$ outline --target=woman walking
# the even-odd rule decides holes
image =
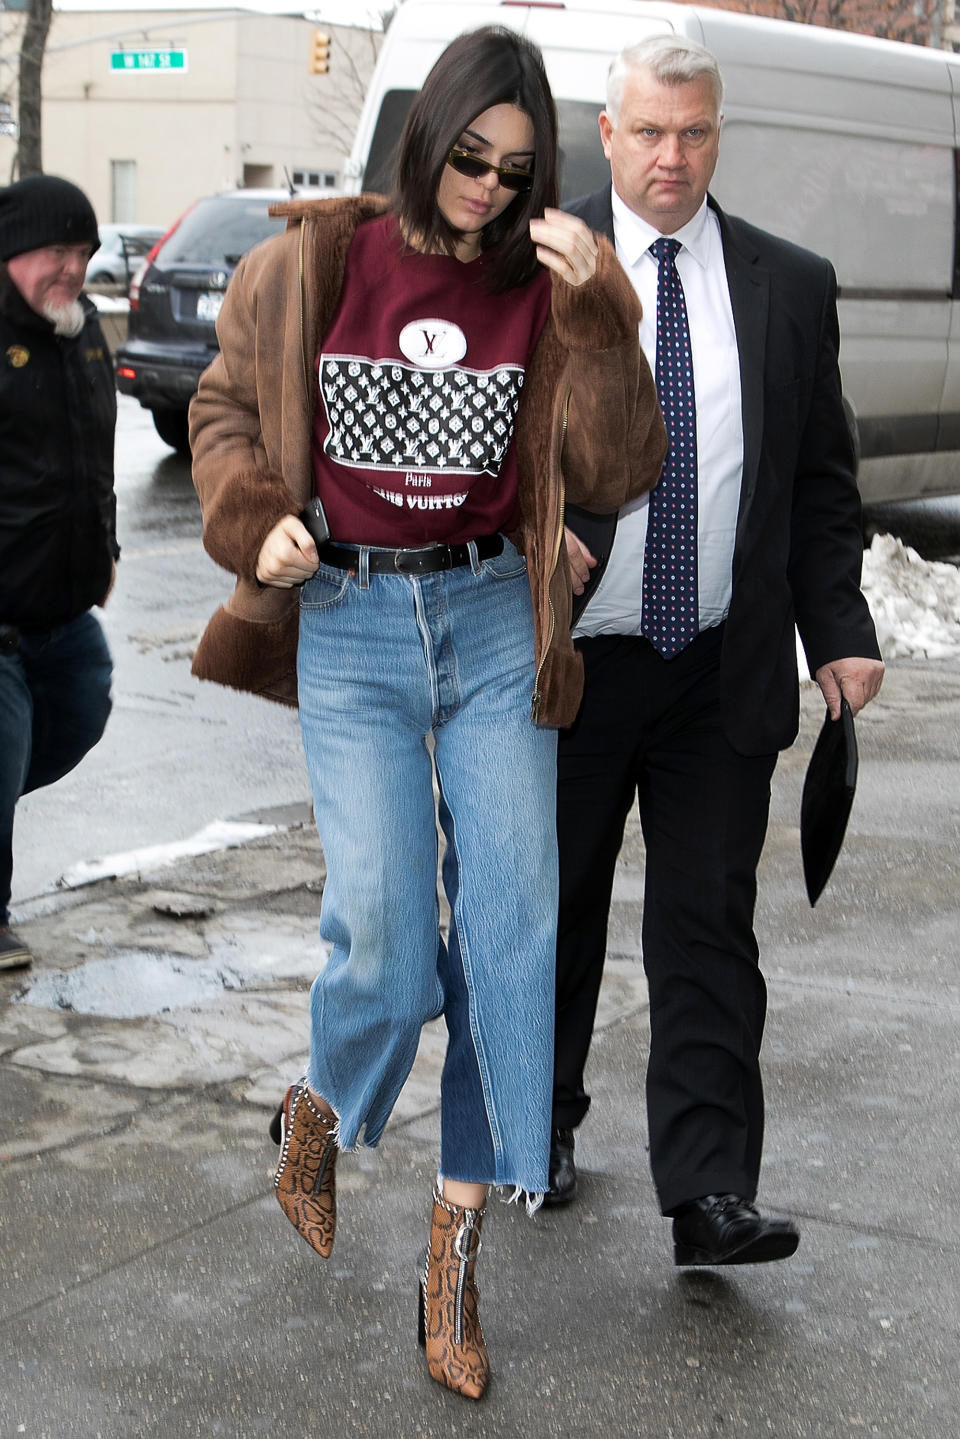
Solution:
[[[580,698],[580,668],[569,638],[570,578],[561,543],[564,498],[607,512],[656,483],[664,441],[652,380],[637,346],[637,302],[609,247],[556,207],[556,113],[538,50],[514,33],[492,26],[460,37],[442,54],[414,103],[400,143],[395,195],[285,204],[287,232],[251,252],[236,270],[218,324],[221,353],[204,375],[191,412],[191,440],[208,552],[239,577],[233,598],[211,621],[193,665],[199,675],[297,704],[327,870],[319,928],[332,953],[312,989],[310,1065],[277,1114],[279,1202],[304,1239],[325,1258],[334,1244],[337,1154],[378,1141],[413,1062],[423,1023],[443,1013],[449,1036],[441,1090],[441,1153],[429,1244],[419,1273],[420,1335],[433,1379],[473,1399],[482,1396],[489,1374],[473,1279],[488,1186],[506,1186],[533,1211],[548,1184],[556,904],[555,726],[572,722]],[[446,844],[442,875],[451,914],[448,941],[441,939],[436,884],[438,813]]]

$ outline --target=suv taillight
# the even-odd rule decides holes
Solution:
[[[139,292],[145,273],[152,261],[153,250],[144,259],[132,276],[128,293],[130,311],[136,311],[139,307]]]
[[[173,224],[148,252],[132,277],[128,293],[129,307],[132,312],[139,308],[139,293],[145,275],[161,248],[179,226],[185,215],[194,207],[190,206],[187,211],[183,212]]]

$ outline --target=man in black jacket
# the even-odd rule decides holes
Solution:
[[[883,674],[873,623],[859,586],[862,546],[854,456],[842,405],[835,275],[828,261],[724,214],[707,193],[719,152],[722,78],[710,52],[679,36],[657,36],[624,52],[613,65],[599,129],[614,183],[569,207],[613,241],[645,307],[640,338],[654,369],[671,445],[663,474],[650,496],[607,518],[568,513],[568,549],[576,588],[587,599],[574,628],[585,665],[585,695],[577,723],[560,737],[558,820],[561,890],[558,948],[554,1125],[549,1203],[566,1203],[575,1195],[574,1132],[590,1105],[583,1080],[603,966],[614,869],[629,808],[638,799],[646,856],[642,944],[650,998],[651,1045],[646,1077],[650,1159],[661,1210],[672,1219],[677,1264],[738,1264],[785,1258],[797,1248],[798,1232],[788,1220],[764,1218],[754,1206],[762,1151],[764,1112],[759,1060],[767,999],[753,926],[756,883],[777,753],[795,740],[800,712],[795,627],[833,718],[844,697],[855,713],[877,693]]]
[[[110,709],[111,658],[100,626],[89,610],[104,603],[112,587],[116,557],[113,457],[116,405],[112,364],[92,303],[81,295],[87,263],[99,243],[96,215],[84,192],[66,180],[44,175],[28,177],[0,191],[0,971],[30,965],[31,952],[9,926],[14,812],[21,795],[54,782],[73,768],[102,735]]]

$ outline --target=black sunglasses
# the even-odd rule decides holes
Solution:
[[[454,147],[446,157],[446,163],[459,173],[474,179],[479,179],[491,172],[496,173],[500,185],[509,190],[520,193],[525,193],[531,190],[534,178],[533,171],[513,166],[497,166],[462,148]]]

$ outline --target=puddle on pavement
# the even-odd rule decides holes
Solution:
[[[15,1002],[79,1014],[118,1018],[140,1018],[201,1004],[229,990],[243,989],[243,978],[230,968],[189,961],[176,955],[128,951],[100,960],[88,960],[71,971],[51,971],[37,974],[28,988]]]

